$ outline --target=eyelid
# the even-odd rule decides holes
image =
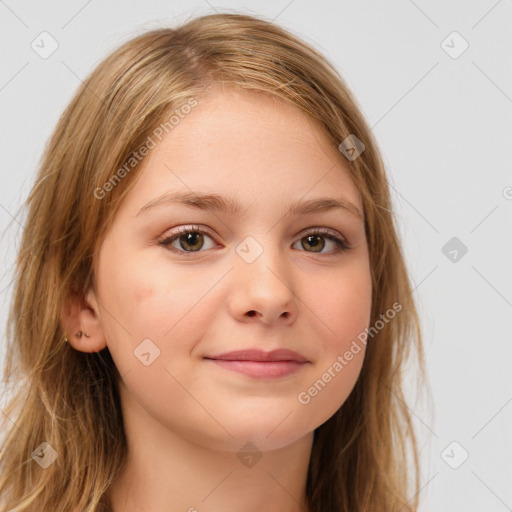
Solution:
[[[319,234],[324,235],[329,234],[342,239],[342,240],[348,244],[348,242],[342,233],[336,230],[327,227],[319,226],[312,226],[305,229],[298,233],[297,237],[301,238],[306,235],[315,234]]]
[[[194,225],[183,225],[185,226],[180,226],[176,228],[170,233],[163,236],[159,242],[160,243],[164,242],[173,238],[177,239],[181,236],[190,232],[196,232],[208,235],[211,239],[215,241],[216,237],[209,229],[204,226]]]

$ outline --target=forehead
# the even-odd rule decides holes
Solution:
[[[204,142],[211,146],[218,144],[225,150],[223,142],[235,144],[250,152],[259,144],[263,144],[270,150],[285,150],[286,146],[279,148],[282,144],[306,144],[311,150],[328,145],[318,123],[301,111],[277,97],[260,91],[221,91],[214,89],[215,93],[210,91],[208,95],[198,100],[198,106],[175,127],[165,140],[173,146],[196,144]]]
[[[125,199],[134,206],[172,191],[205,192],[238,197],[242,203],[247,200],[254,202],[257,193],[262,200],[282,202],[286,196],[292,201],[304,196],[342,193],[344,197],[362,208],[361,198],[339,151],[327,138],[318,124],[304,113],[280,99],[265,93],[230,90],[211,94],[198,100],[198,105],[182,118],[155,146],[144,159],[137,183]]]

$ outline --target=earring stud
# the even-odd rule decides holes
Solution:
[[[77,331],[79,332],[75,335],[79,338],[83,337],[81,336],[83,335],[87,337],[88,339],[90,336],[90,335],[81,331]],[[64,342],[68,343],[69,341],[67,337],[65,337],[64,340]]]

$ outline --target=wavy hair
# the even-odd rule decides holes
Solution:
[[[177,27],[154,29],[133,37],[107,56],[85,80],[61,116],[43,154],[32,190],[24,204],[26,219],[17,255],[14,286],[7,324],[7,348],[3,384],[11,394],[3,413],[4,434],[0,457],[0,512],[53,511],[110,512],[107,490],[125,464],[126,444],[117,383],[120,376],[107,348],[93,354],[76,351],[65,342],[60,312],[70,290],[84,295],[94,283],[93,259],[122,200],[136,182],[142,165],[135,165],[110,187],[105,188],[155,129],[184,105],[207,94],[210,86],[224,84],[250,91],[260,91],[281,98],[319,123],[328,141],[337,147],[350,135],[355,135],[366,147],[357,159],[350,160],[339,154],[362,196],[372,278],[371,326],[397,301],[402,307],[399,314],[368,341],[364,364],[354,389],[337,412],[315,430],[306,488],[309,512],[416,511],[418,507],[419,457],[412,419],[403,395],[404,364],[413,356],[424,379],[424,366],[420,326],[396,225],[385,168],[370,129],[345,81],[323,55],[298,37],[275,24],[255,16],[229,12],[192,18]],[[35,463],[34,453],[46,441],[59,457],[46,469]]]

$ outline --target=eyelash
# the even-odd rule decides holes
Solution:
[[[326,228],[312,228],[303,234],[299,240],[308,236],[321,236],[335,242],[337,246],[337,249],[323,253],[318,253],[312,252],[312,254],[331,255],[350,250],[351,249],[351,245],[333,231]],[[173,252],[174,252],[190,256],[205,251],[184,251],[171,246],[171,244],[182,236],[192,233],[199,233],[213,238],[208,232],[199,228],[199,225],[186,228],[180,228],[174,233],[168,236],[158,243]],[[306,253],[310,251],[302,251]]]

